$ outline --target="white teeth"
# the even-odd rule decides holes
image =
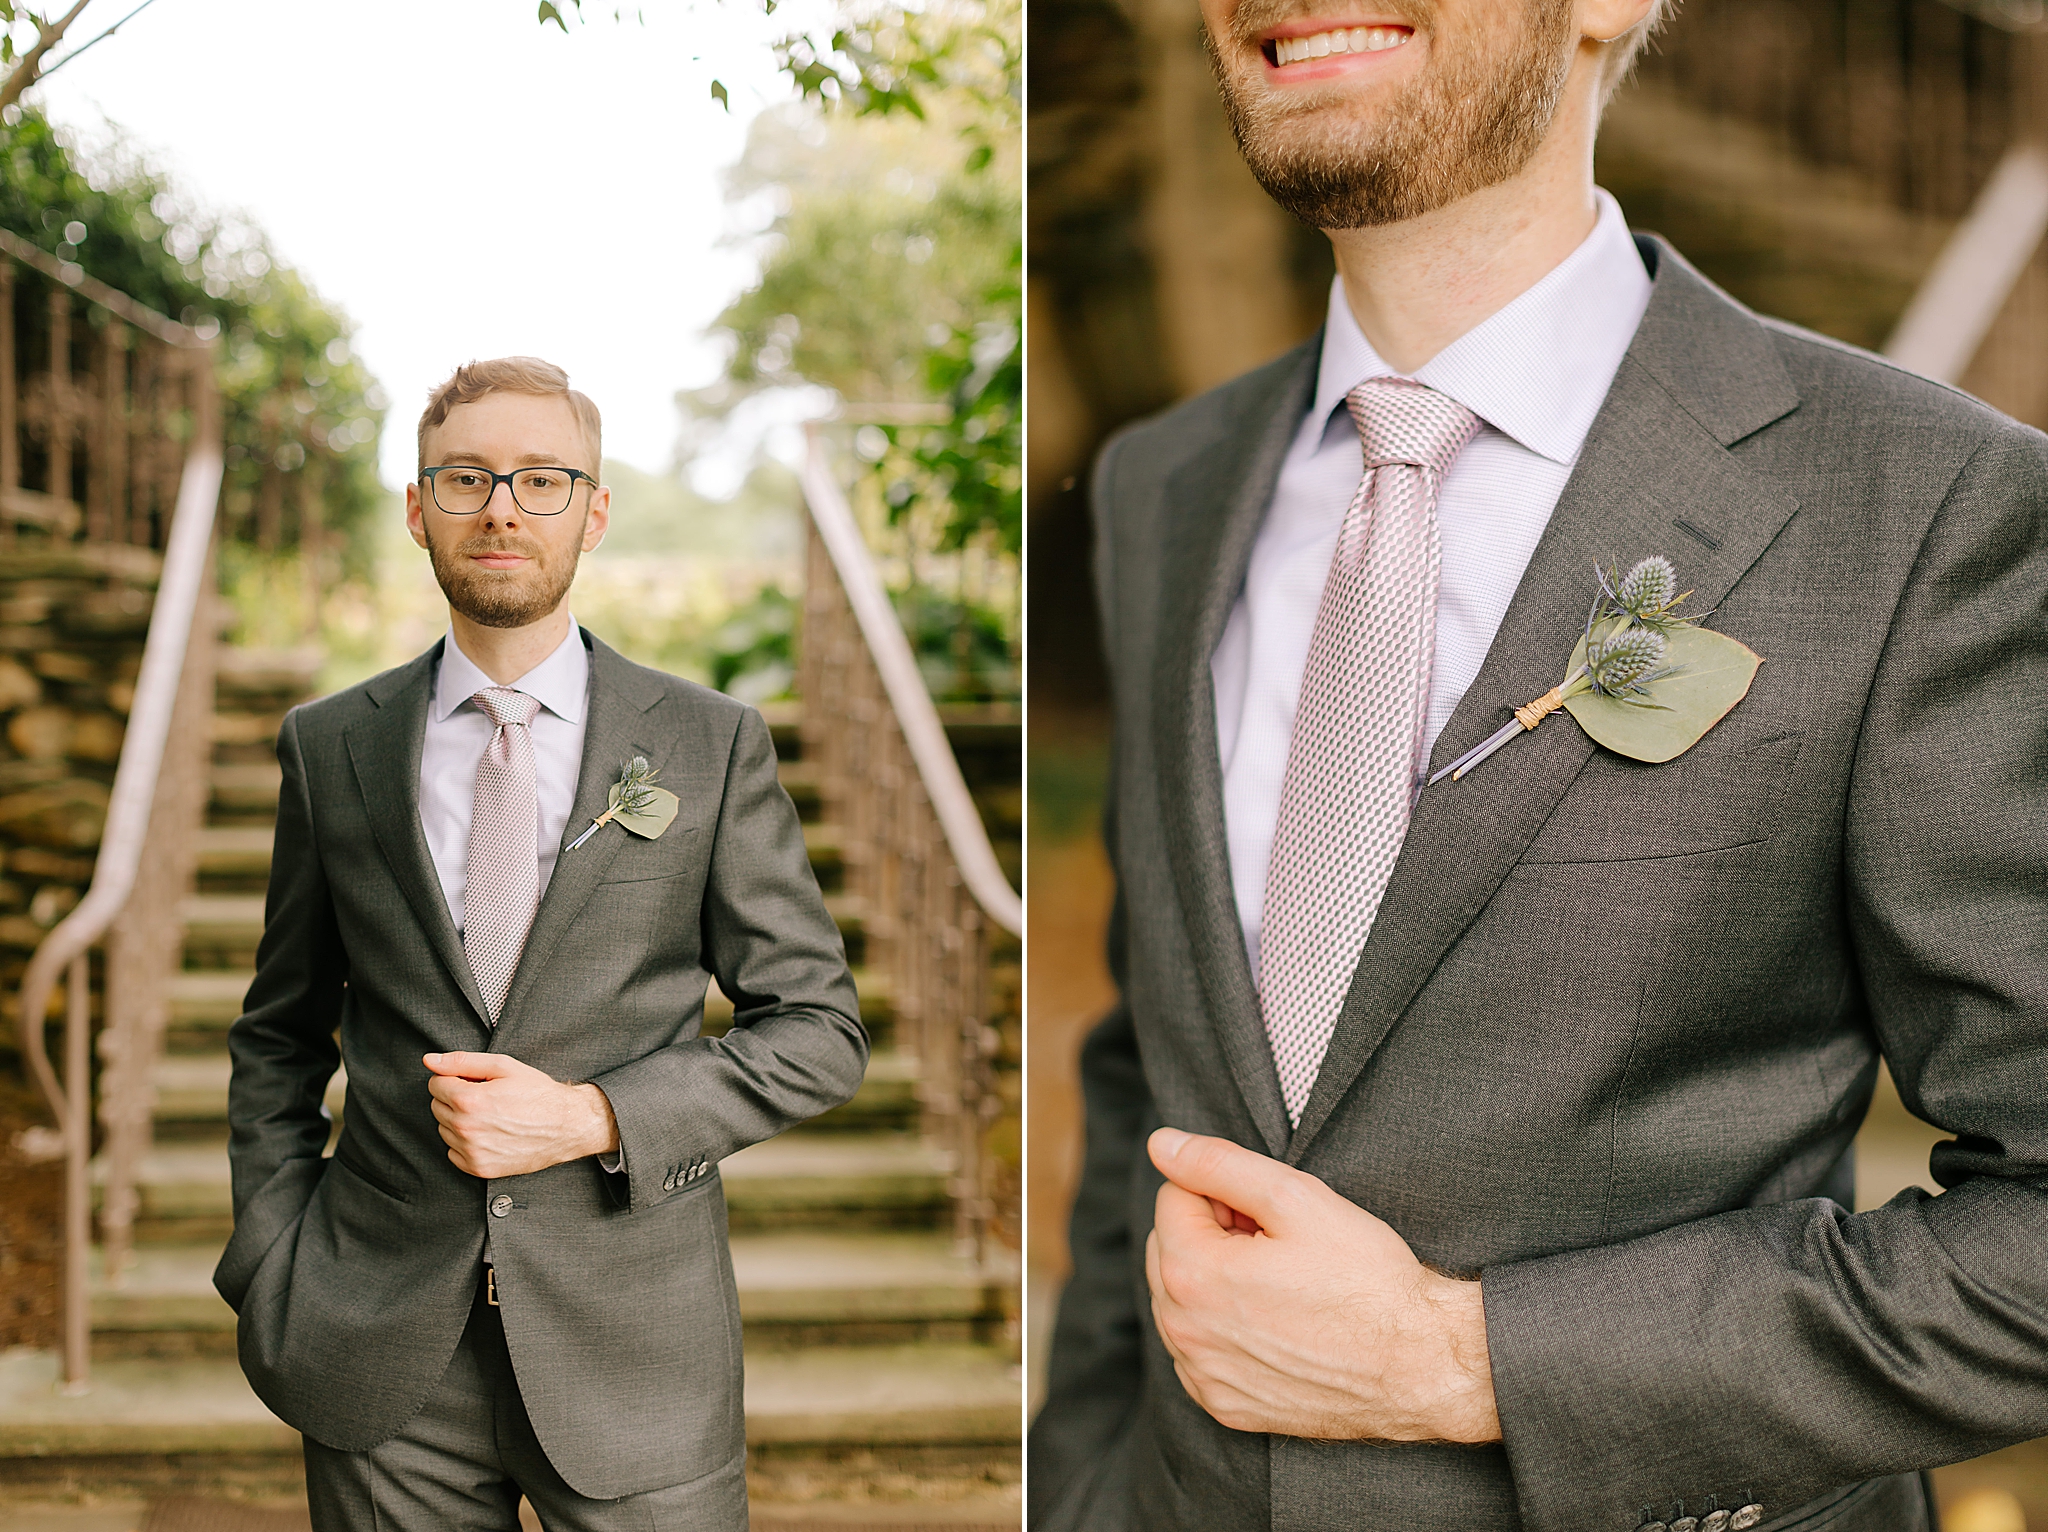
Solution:
[[[1379,26],[1369,27],[1362,26],[1275,40],[1276,63],[1282,66],[1306,59],[1319,59],[1333,54],[1377,52],[1400,46],[1408,40],[1410,33],[1404,28]]]

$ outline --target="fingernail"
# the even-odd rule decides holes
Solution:
[[[1162,1157],[1170,1160],[1176,1158],[1191,1135],[1181,1130],[1165,1127],[1154,1132],[1153,1143],[1158,1154]]]
[[[425,1061],[429,1066],[438,1065],[441,1061],[442,1055],[438,1053],[430,1053],[425,1056]]]

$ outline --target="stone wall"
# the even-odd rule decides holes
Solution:
[[[19,986],[28,958],[55,924],[75,906],[90,882],[162,561],[149,549],[99,544],[63,549],[0,549],[0,1059],[16,1063]]]

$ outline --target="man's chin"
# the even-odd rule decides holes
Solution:
[[[476,584],[466,583],[454,589],[443,588],[451,609],[469,621],[483,627],[498,629],[514,629],[528,626],[549,616],[559,604],[559,598],[550,601],[544,592],[481,588]]]

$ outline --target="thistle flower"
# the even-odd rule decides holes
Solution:
[[[1626,618],[1629,623],[1662,631],[1695,624],[1712,612],[1682,618],[1674,611],[1691,593],[1677,593],[1675,570],[1668,559],[1658,554],[1639,561],[1623,576],[1616,565],[1604,570],[1596,564],[1595,572],[1602,596],[1595,599],[1587,624],[1588,634],[1599,620],[1612,617]]]
[[[1615,600],[1631,615],[1641,622],[1647,615],[1660,613],[1671,603],[1676,592],[1675,570],[1669,560],[1662,556],[1652,556],[1639,561],[1618,583]]]
[[[1662,634],[1650,628],[1632,627],[1623,629],[1596,643],[1588,654],[1587,667],[1593,690],[1606,696],[1639,691],[1666,656],[1667,643]]]
[[[660,776],[644,756],[635,756],[622,770],[621,780],[617,785],[619,798],[613,807],[624,813],[645,813],[654,803],[652,785]]]

